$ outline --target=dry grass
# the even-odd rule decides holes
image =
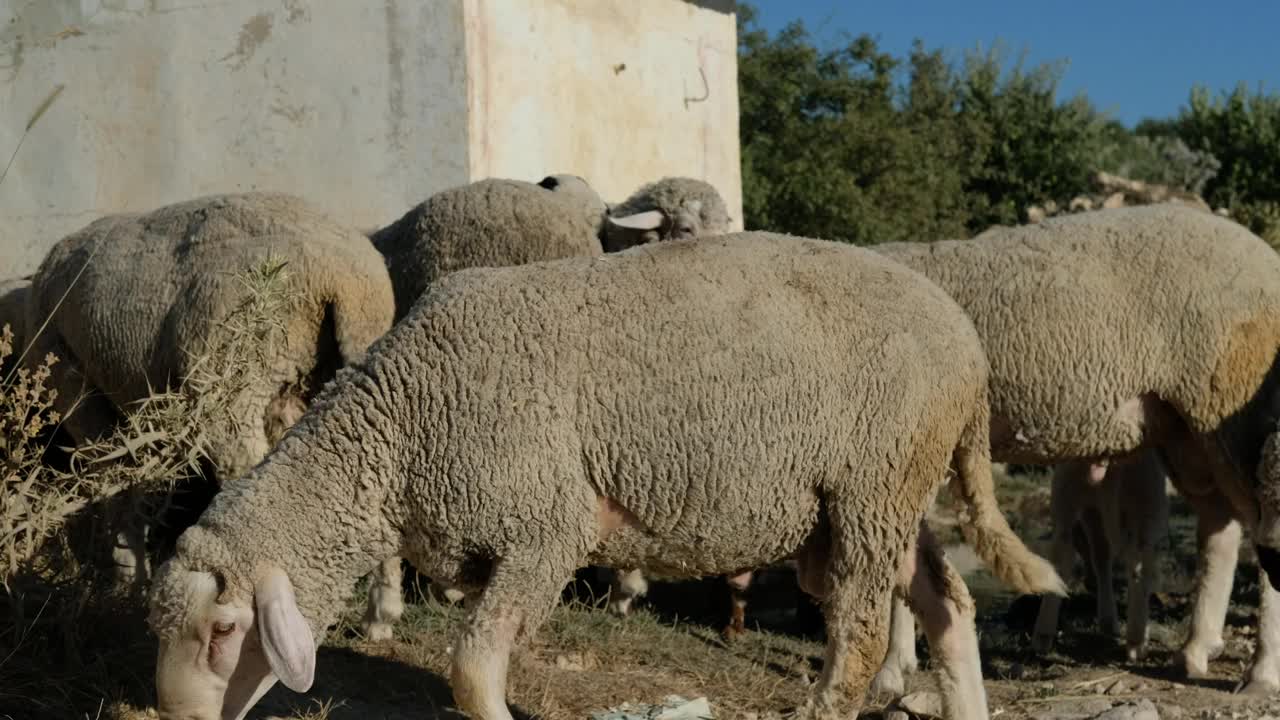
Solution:
[[[50,439],[60,420],[52,407],[56,397],[47,384],[58,358],[48,357],[34,369],[18,368],[0,382],[0,571],[10,623],[0,632],[0,717],[110,717],[113,704],[149,693],[154,646],[147,638],[139,586],[126,591],[113,587],[112,570],[101,561],[112,530],[127,522],[163,529],[187,487],[202,483],[207,463],[205,448],[213,432],[235,432],[233,408],[253,380],[266,352],[281,331],[282,308],[291,301],[284,263],[269,259],[238,276],[243,285],[242,301],[196,353],[188,376],[172,391],[155,393],[127,411],[122,422],[104,439],[73,449],[64,465],[47,462]],[[19,351],[7,330],[0,334],[0,365]]]

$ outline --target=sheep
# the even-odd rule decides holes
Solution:
[[[1060,575],[1067,580],[1076,550],[1071,533],[1078,521],[1084,528],[1097,592],[1097,623],[1104,633],[1119,635],[1119,629],[1111,575],[1114,550],[1119,549],[1124,559],[1128,581],[1126,640],[1128,659],[1136,662],[1144,657],[1148,638],[1149,598],[1158,580],[1157,551],[1167,530],[1168,506],[1165,471],[1156,451],[1146,450],[1128,463],[1091,463],[1076,461],[1056,465],[1050,502],[1054,529],[1051,556]],[[1055,597],[1043,598],[1033,635],[1033,648],[1042,654],[1050,649],[1056,632],[1061,602]]]
[[[991,363],[992,457],[999,461],[1047,464],[1067,462],[1122,462],[1144,448],[1158,451],[1176,487],[1198,512],[1201,570],[1190,636],[1178,655],[1188,676],[1205,677],[1209,658],[1221,648],[1221,634],[1242,521],[1256,532],[1261,570],[1270,581],[1261,582],[1260,643],[1244,689],[1252,694],[1280,690],[1280,623],[1269,610],[1280,607],[1273,583],[1278,582],[1275,485],[1263,448],[1277,407],[1275,362],[1280,344],[1280,259],[1263,241],[1233,221],[1175,204],[1100,210],[1049,219],[1036,225],[992,228],[967,241],[881,244],[873,250],[923,273],[950,294],[974,321]]]
[[[354,581],[386,558],[404,554],[425,575],[465,589],[475,600],[452,650],[450,683],[459,709],[477,720],[509,720],[504,683],[510,649],[538,631],[574,570],[587,564],[652,569],[683,577],[730,573],[796,554],[804,590],[821,597],[829,631],[825,666],[802,715],[833,718],[843,707],[841,688],[859,703],[884,648],[890,594],[906,594],[923,613],[927,635],[950,654],[944,667],[950,718],[986,717],[971,598],[921,521],[950,467],[970,511],[964,535],[1002,580],[1027,592],[1064,592],[1054,568],[1016,539],[995,504],[989,466],[986,362],[973,327],[954,303],[923,277],[871,252],[841,244],[765,233],[744,233],[717,239],[660,243],[610,255],[458,271],[435,282],[404,319],[372,345],[363,363],[343,369],[262,463],[222,490],[196,524],[185,531],[153,584],[149,622],[159,639],[156,682],[160,718],[241,717],[277,679],[296,692],[311,687],[317,643],[341,611]]]
[[[51,351],[61,359],[52,378],[65,427],[76,443],[97,439],[112,428],[129,405],[186,377],[206,341],[213,338],[244,292],[235,274],[270,256],[286,262],[294,299],[279,320],[283,331],[278,342],[262,350],[261,365],[250,375],[226,429],[209,429],[206,448],[215,484],[237,477],[262,458],[325,380],[341,365],[357,361],[369,344],[391,326],[394,304],[389,278],[382,260],[367,238],[333,221],[300,198],[281,193],[256,192],[205,196],[145,212],[105,215],[55,244],[32,277],[26,323],[34,330],[47,319],[47,328],[33,338],[32,359]],[[126,580],[138,569],[124,552],[116,556]]]
[[[687,177],[665,177],[641,187],[625,200],[609,208],[601,236],[603,247],[606,252],[615,252],[637,245],[655,242],[711,236],[731,231],[732,221],[722,198],[715,188],[707,182]]]
[[[397,320],[403,317],[431,282],[453,271],[473,267],[518,265],[536,261],[602,254],[604,244],[616,251],[640,243],[642,234],[653,239],[691,238],[729,230],[729,218],[723,200],[712,185],[692,178],[669,177],[644,185],[622,203],[610,209],[583,177],[569,174],[548,175],[536,184],[513,179],[487,179],[438,192],[385,228],[369,234],[375,246],[385,257],[397,297]],[[402,573],[398,559],[386,559],[372,575],[368,611],[361,623],[362,632],[372,640],[389,639],[404,606],[400,590]],[[625,575],[641,595],[648,589],[642,573],[633,570]],[[445,587],[445,596],[454,602],[462,596],[458,589]]]
[[[451,272],[472,267],[517,265],[543,260],[602,254],[599,236],[606,206],[596,193],[578,176],[554,175],[536,184],[520,180],[489,178],[437,192],[393,222],[369,235],[375,247],[383,256],[394,287],[397,321],[404,317],[423,291],[434,281]]]

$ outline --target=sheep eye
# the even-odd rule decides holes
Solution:
[[[229,623],[215,622],[213,625],[213,636],[218,637],[225,636],[231,633],[234,629],[234,623]]]

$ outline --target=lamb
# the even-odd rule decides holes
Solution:
[[[1052,218],[1037,225],[993,228],[968,241],[877,245],[874,250],[925,274],[950,294],[967,312],[982,339],[991,364],[992,454],[996,460],[1037,464],[1123,462],[1146,448],[1160,453],[1176,487],[1198,512],[1201,571],[1190,636],[1179,654],[1189,676],[1205,677],[1209,658],[1219,650],[1241,521],[1256,533],[1261,569],[1271,581],[1262,583],[1261,640],[1247,679],[1246,693],[1268,693],[1280,688],[1280,624],[1269,609],[1277,607],[1274,583],[1280,582],[1276,507],[1280,480],[1261,448],[1274,431],[1277,350],[1280,346],[1280,259],[1262,240],[1230,220],[1175,204],[1103,210]],[[1130,653],[1140,636],[1130,636]]]
[[[212,338],[244,292],[234,275],[270,256],[284,261],[295,299],[281,319],[281,340],[263,351],[263,364],[233,411],[233,430],[210,429],[207,449],[216,483],[240,476],[263,457],[336,367],[359,360],[369,344],[391,326],[394,308],[390,282],[381,258],[366,238],[332,220],[299,198],[280,193],[257,192],[206,196],[140,213],[107,215],[57,242],[31,279],[27,323],[34,331],[47,317],[49,325],[33,339],[32,359],[51,351],[61,359],[52,378],[69,435],[79,444],[106,434],[130,404],[187,376],[204,342]],[[137,569],[125,561],[124,576]]]
[[[417,299],[432,282],[453,271],[475,267],[517,265],[536,261],[602,254],[599,236],[606,206],[584,180],[575,176],[555,175],[536,183],[509,179],[485,179],[438,192],[370,236],[374,246],[382,254],[391,277],[396,300],[396,321],[404,317]]]
[[[732,222],[723,199],[712,185],[704,181],[687,177],[666,177],[641,187],[625,200],[610,208],[601,236],[605,252],[616,252],[636,245],[669,240],[689,239],[726,233],[731,230]]]
[[[404,554],[424,575],[461,587],[476,599],[452,651],[451,687],[460,709],[477,720],[509,720],[504,679],[510,648],[538,631],[574,570],[587,564],[652,569],[683,578],[734,572],[796,555],[804,590],[820,597],[830,632],[824,669],[801,715],[832,718],[862,698],[884,648],[889,598],[896,588],[921,611],[930,640],[946,654],[949,717],[986,717],[971,599],[921,521],[950,467],[970,512],[964,534],[1004,581],[1027,592],[1063,592],[1056,571],[1013,536],[994,502],[989,465],[986,361],[974,330],[958,306],[924,278],[874,253],[842,244],[762,233],[744,233],[721,238],[654,244],[611,255],[458,271],[434,283],[404,319],[373,345],[363,363],[343,369],[262,463],[224,488],[195,525],[185,531],[152,587],[150,623],[159,639],[156,681],[161,718],[240,718],[277,679],[298,692],[310,688],[317,642],[341,611],[354,581],[387,557]]]
[[[1113,549],[1120,549],[1124,559],[1128,584],[1126,631],[1127,649],[1130,662],[1142,659],[1148,639],[1149,598],[1158,580],[1157,551],[1167,530],[1169,504],[1166,489],[1166,473],[1156,451],[1146,450],[1128,463],[1091,463],[1076,461],[1059,464],[1055,469],[1051,499],[1054,532],[1050,557],[1065,581],[1076,552],[1072,532],[1078,521],[1085,532],[1097,593],[1097,619],[1100,629],[1112,635],[1120,634],[1112,582]],[[1033,637],[1033,648],[1040,653],[1049,651],[1056,633],[1061,601],[1054,597],[1043,598]]]

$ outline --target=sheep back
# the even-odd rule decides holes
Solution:
[[[590,188],[567,183],[568,191],[556,191],[534,183],[507,179],[486,179],[438,192],[403,215],[398,221],[370,235],[375,246],[385,257],[397,298],[397,317],[402,317],[430,284],[446,274],[466,268],[506,266],[570,257],[602,254],[598,233],[603,204]]]
[[[243,298],[246,290],[235,275],[269,258],[284,260],[292,303],[279,319],[284,330],[281,341],[263,350],[266,360],[254,382],[260,404],[287,388],[297,388],[326,379],[341,364],[357,361],[371,342],[390,327],[395,307],[384,262],[367,238],[339,224],[299,198],[281,193],[258,192],[206,196],[139,214],[119,214],[103,217],[56,243],[34,276],[28,323],[51,317],[46,337],[79,366],[91,386],[105,394],[117,408],[177,383],[189,373],[192,361]]]
[[[969,314],[988,352],[992,381],[993,447],[996,458],[1031,462],[1070,457],[1100,457],[1135,448],[1144,440],[1144,403],[1155,398],[1175,408],[1195,432],[1211,432],[1256,397],[1271,369],[1280,341],[1280,259],[1263,241],[1233,221],[1174,204],[1102,210],[1052,218],[1035,225],[992,228],[969,240],[878,245],[874,249],[927,275],[955,298]]]

